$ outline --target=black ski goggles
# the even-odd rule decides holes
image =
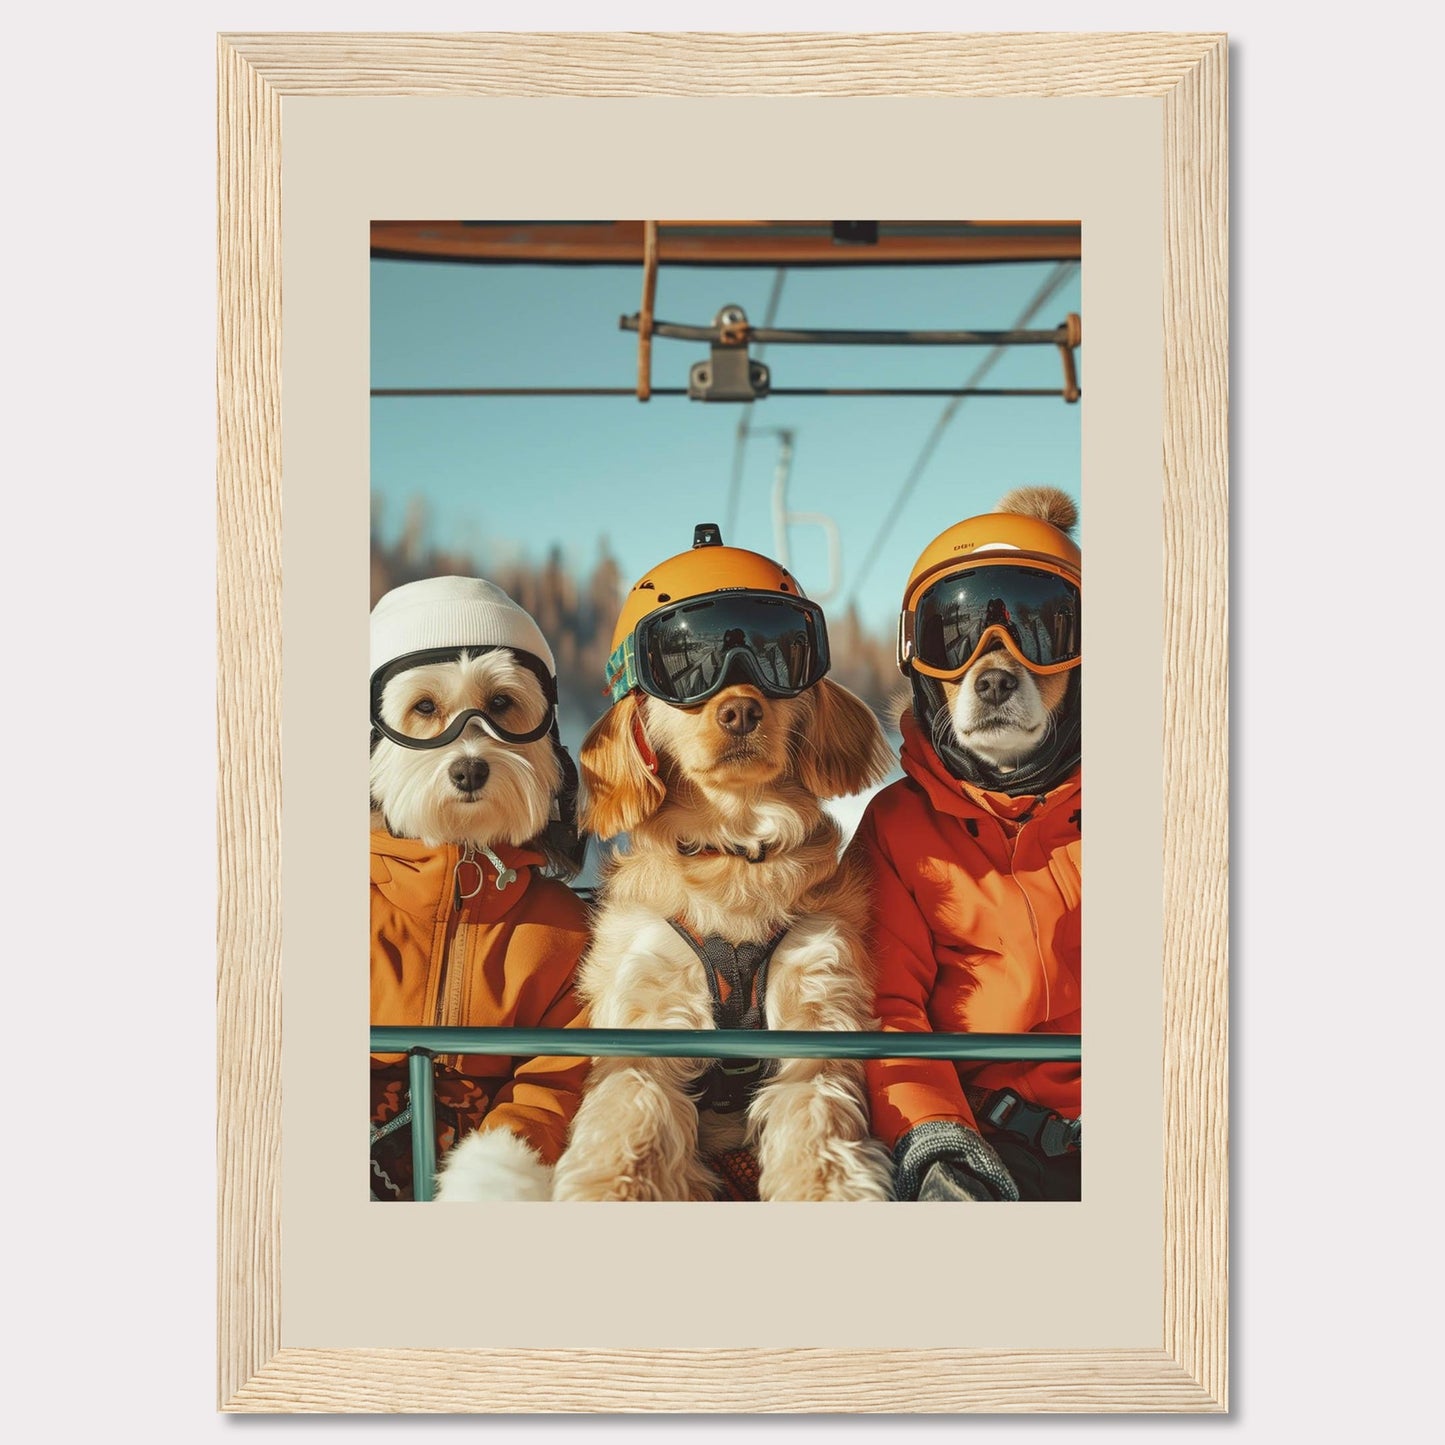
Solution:
[[[1034,673],[1053,674],[1077,666],[1081,660],[1081,594],[1079,586],[1063,574],[1037,565],[982,564],[946,575],[922,592],[912,612],[906,611],[900,617],[899,668],[955,682],[997,641]]]
[[[466,647],[424,650],[404,655],[390,662],[372,674],[370,704],[372,729],[399,746],[420,750],[441,748],[455,742],[474,720],[492,738],[505,744],[522,745],[536,741],[551,731],[555,724],[557,697],[556,683],[539,657],[516,649],[493,647]],[[382,703],[386,687],[399,673],[430,664],[458,661],[492,651],[507,651],[519,663],[538,677],[548,704],[543,720],[527,732],[513,732],[484,709],[466,709],[457,714],[439,734],[421,737],[399,731],[387,723],[382,716]]]
[[[821,680],[830,668],[826,628],[821,608],[805,599],[740,589],[686,600],[647,614],[609,657],[606,688],[614,703],[635,688],[673,706],[701,704],[731,682],[750,682],[769,697],[792,698]]]

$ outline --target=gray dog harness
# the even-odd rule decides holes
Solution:
[[[711,995],[715,1028],[726,1029],[767,1029],[765,992],[769,961],[787,930],[780,930],[763,944],[733,944],[718,934],[700,938],[675,919],[670,924],[700,960]],[[760,1059],[716,1059],[693,1087],[692,1095],[699,1109],[710,1109],[718,1113],[732,1113],[746,1109],[757,1090],[774,1068],[775,1061]]]

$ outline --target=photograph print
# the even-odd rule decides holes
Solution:
[[[1081,1197],[1081,229],[1078,221],[374,221],[371,234],[370,993],[370,1196],[374,1201],[1078,1201]]]

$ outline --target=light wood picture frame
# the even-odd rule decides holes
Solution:
[[[1227,628],[1227,42],[1220,34],[506,34],[459,35],[226,35],[218,38],[218,517],[219,777],[218,1060],[219,1405],[236,1412],[1217,1412],[1227,1410],[1227,911],[1228,823]],[[281,1026],[281,152],[286,98],[422,96],[774,96],[1129,97],[1162,110],[1165,278],[1163,287],[1164,789],[1162,1346],[1156,1349],[282,1349],[280,1242]]]

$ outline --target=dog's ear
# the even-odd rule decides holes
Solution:
[[[808,702],[808,712],[801,721],[796,750],[798,776],[803,785],[821,799],[856,794],[882,779],[892,764],[886,738],[872,710],[851,692],[825,678],[802,695]]]
[[[665,786],[646,761],[636,735],[642,729],[637,695],[629,693],[609,709],[590,730],[579,753],[583,784],[581,818],[584,829],[604,839],[631,831],[655,812],[665,796]]]

